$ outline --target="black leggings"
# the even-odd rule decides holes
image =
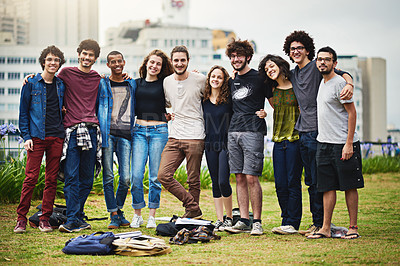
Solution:
[[[230,174],[228,160],[227,151],[224,149],[220,151],[205,151],[206,159],[208,167],[212,182],[212,190],[214,198],[227,197],[231,196],[232,190],[230,183]]]

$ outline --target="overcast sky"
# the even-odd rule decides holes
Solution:
[[[295,30],[305,30],[313,37],[317,48],[328,45],[335,49],[339,55],[356,55],[362,57],[380,57],[386,59],[387,67],[387,122],[400,128],[400,109],[399,105],[400,93],[400,74],[396,66],[400,60],[400,20],[399,16],[400,0],[337,0],[333,1],[307,0],[270,1],[266,0],[191,0],[190,5],[189,25],[193,26],[232,30],[242,39],[254,40],[258,47],[258,51],[263,54],[271,53],[280,55],[288,60],[282,50],[283,43],[286,36]],[[109,27],[118,26],[121,21],[149,19],[155,21],[162,15],[161,0],[99,0],[99,10],[100,42],[104,44],[104,31]]]

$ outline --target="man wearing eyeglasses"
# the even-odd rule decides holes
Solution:
[[[157,178],[166,189],[182,202],[185,209],[184,218],[202,218],[202,212],[199,206],[200,192],[200,170],[202,157],[204,149],[204,142],[205,134],[203,112],[201,105],[201,99],[205,90],[206,78],[204,75],[188,71],[189,57],[189,52],[185,46],[175,46],[171,52],[171,59],[174,73],[164,79],[163,85],[167,107],[171,107],[174,117],[170,124],[170,129],[168,141],[161,155],[161,159]],[[187,180],[189,187],[188,192],[174,177],[174,173],[180,165],[186,158]]]
[[[125,61],[122,53],[115,51],[111,51],[107,56],[107,65],[111,71],[111,76],[101,79],[99,87],[98,100],[98,117],[102,138],[103,187],[107,210],[110,214],[111,221],[107,229],[116,229],[122,226],[129,226],[130,222],[125,218],[122,209],[124,205],[129,187],[130,173],[131,144],[135,114],[135,99],[136,83],[134,79],[123,79],[123,72]],[[114,152],[118,160],[119,183],[116,194],[114,194],[114,173],[113,169],[114,163]]]
[[[296,97],[299,104],[300,111],[300,115],[295,127],[300,133],[300,151],[305,174],[305,184],[310,187],[308,188],[310,203],[310,210],[312,214],[313,224],[306,230],[300,230],[299,233],[307,236],[313,233],[322,227],[323,219],[323,195],[317,191],[317,177],[316,158],[318,129],[317,118],[317,95],[322,76],[316,66],[316,62],[313,60],[315,55],[315,48],[313,39],[305,31],[295,31],[285,38],[283,50],[297,66],[292,71],[291,80]],[[350,99],[353,94],[353,81],[350,75],[345,72],[334,70],[346,80],[346,84],[340,94],[343,99]]]
[[[49,232],[53,230],[49,222],[49,219],[53,211],[53,205],[56,193],[57,183],[57,178],[64,137],[64,129],[62,121],[62,109],[64,92],[65,88],[62,80],[54,75],[65,62],[64,56],[63,52],[53,45],[46,48],[42,51],[39,59],[43,72],[29,79],[23,86],[21,93],[19,121],[19,126],[21,135],[25,142],[24,147],[27,152],[27,160],[25,172],[26,176],[23,185],[21,193],[20,203],[17,209],[17,224],[14,229],[14,233],[24,233],[26,230],[27,218],[26,216],[29,210],[33,191],[38,180],[42,159],[45,152],[46,154],[45,187],[43,194],[42,209],[42,214],[39,219],[39,230],[43,232]]]
[[[331,221],[334,208],[336,201],[336,190],[345,191],[346,202],[350,219],[350,223],[349,232],[341,238],[348,239],[352,239],[360,237],[358,233],[357,219],[358,205],[358,193],[357,189],[364,187],[364,182],[362,174],[362,166],[359,139],[355,131],[356,123],[356,110],[354,104],[353,99],[345,100],[341,99],[340,93],[346,82],[343,78],[337,75],[333,70],[337,64],[337,56],[335,51],[329,47],[322,47],[317,54],[317,67],[322,75],[323,79],[320,84],[317,98],[318,118],[318,126],[319,130],[317,138],[318,143],[317,148],[317,188],[319,192],[323,193],[324,209],[324,214],[323,225],[321,229],[307,238],[314,239],[331,237]]]

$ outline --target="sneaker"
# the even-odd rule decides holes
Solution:
[[[219,228],[219,231],[225,231],[226,228],[231,228],[232,226],[232,220],[230,219],[225,219],[223,223]]]
[[[16,225],[13,231],[16,233],[24,233],[26,232],[26,228],[27,222],[24,220],[18,220]]]
[[[132,220],[132,223],[130,225],[131,228],[139,228],[144,222],[143,218],[141,217],[143,216],[139,216],[136,214],[134,214],[134,216]]]
[[[119,226],[129,226],[130,224],[130,223],[124,216],[124,212],[120,210],[117,211],[117,212],[119,216],[121,219],[121,225]]]
[[[70,233],[74,232],[78,232],[82,230],[77,223],[73,222],[68,222],[59,226],[59,231],[62,232]]]
[[[272,233],[284,235],[295,234],[299,232],[291,225],[286,225],[284,226],[275,227],[272,229]]]
[[[40,220],[39,223],[39,230],[42,232],[52,232],[53,230],[48,220]]]
[[[185,214],[181,217],[184,218],[201,219],[202,217],[202,212],[199,207],[197,210],[186,210]]]
[[[78,223],[80,229],[82,230],[89,229],[89,230],[92,229],[91,225],[85,221],[80,219]]]
[[[311,225],[305,230],[299,230],[298,233],[302,235],[304,235],[308,233],[312,233],[315,232],[316,226],[312,224],[313,225]]]
[[[250,233],[251,231],[251,227],[247,225],[241,221],[239,220],[234,226],[230,227],[224,229],[224,231],[231,233]]]
[[[116,229],[120,227],[121,225],[121,217],[117,214],[112,216],[111,217],[111,221],[107,228],[110,229]]]
[[[214,229],[215,233],[216,232],[220,231],[220,228],[223,224],[224,223],[219,220],[217,220],[214,225],[215,226]]]
[[[146,229],[147,228],[156,228],[156,224],[155,219],[153,216],[149,216],[147,223]]]
[[[252,229],[250,234],[253,235],[261,235],[263,234],[263,230],[262,226],[260,222],[257,222],[253,223]]]

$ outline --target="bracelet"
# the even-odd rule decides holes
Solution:
[[[358,226],[356,225],[354,226],[349,226],[349,229],[353,229],[358,230]]]
[[[346,85],[350,85],[354,90],[354,85],[351,83],[346,83]]]

